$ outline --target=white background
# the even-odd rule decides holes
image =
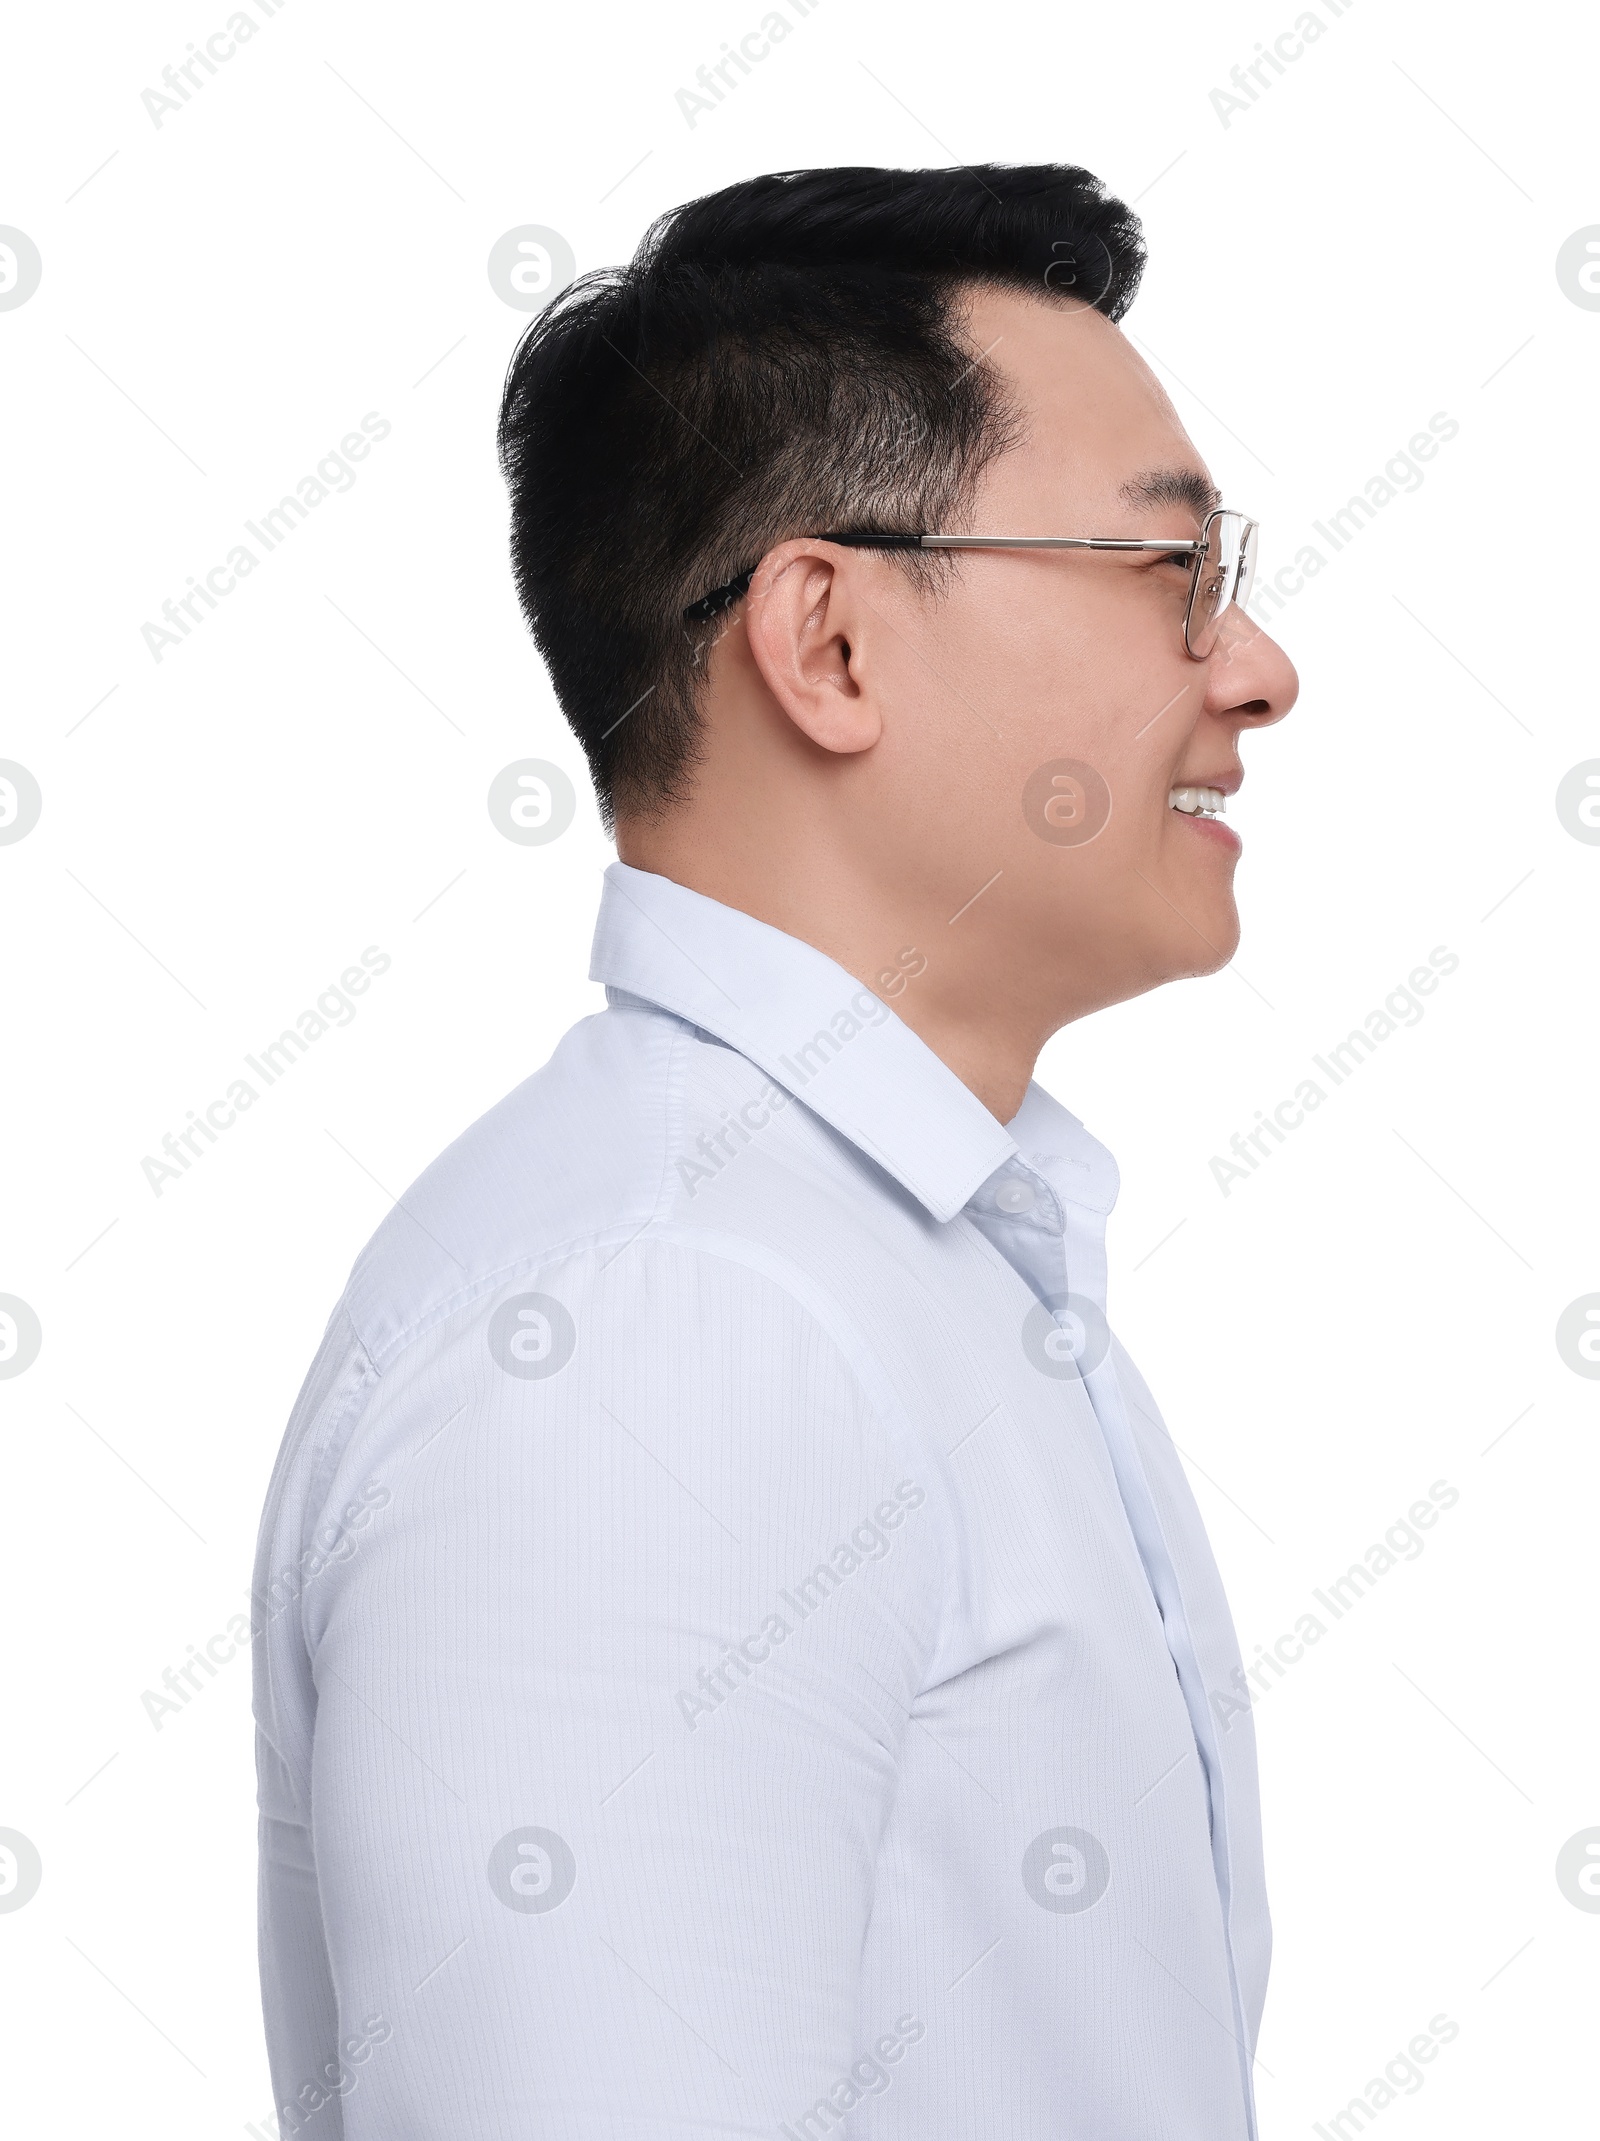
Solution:
[[[1439,2013],[1460,2033],[1373,2124],[1388,2138],[1577,2130],[1600,1922],[1557,1889],[1558,1848],[1600,1818],[1592,1732],[1596,1384],[1562,1363],[1556,1317],[1600,1282],[1592,1131],[1597,848],[1562,828],[1556,783],[1600,748],[1593,665],[1596,314],[1557,287],[1561,242],[1600,217],[1593,153],[1594,23],[1537,9],[1353,5],[1225,126],[1210,93],[1295,21],[1296,0],[1029,9],[826,0],[692,128],[675,93],[763,18],[765,0],[549,11],[479,0],[438,12],[291,0],[158,128],[140,96],[228,18],[228,0],[25,14],[12,31],[1,216],[40,248],[41,287],[0,321],[5,416],[7,721],[0,749],[42,785],[38,828],[1,852],[8,1105],[0,1285],[38,1313],[43,1350],[0,1394],[5,1487],[5,1759],[0,1816],[43,1854],[40,1892],[0,1923],[13,2121],[20,2132],[225,2137],[270,2113],[255,1980],[253,1772],[243,1653],[156,1729],[142,1696],[244,1609],[256,1518],[286,1414],[354,1254],[413,1175],[597,1005],[586,950],[607,842],[513,599],[492,433],[500,381],[523,319],[489,287],[488,249],[516,224],[558,229],[584,268],[624,259],[661,209],[756,171],[823,163],[1083,162],[1146,218],[1152,265],[1127,327],[1155,361],[1227,497],[1261,517],[1270,572],[1440,410],[1460,434],[1276,619],[1305,683],[1291,720],[1248,744],[1236,970],[1105,1015],[1051,1045],[1041,1076],[1120,1156],[1111,1310],[1187,1454],[1249,1660],[1439,1479],[1460,1501],[1256,1706],[1277,1948],[1258,2076],[1265,2141],[1326,2122]],[[370,944],[393,959],[358,1007],[157,1197],[140,1166]],[[1439,945],[1460,967],[1326,1104],[1225,1197],[1209,1164]],[[140,633],[371,410],[393,426],[358,471],[158,664]],[[577,824],[551,847],[511,845],[484,808],[494,773],[530,754],[567,767],[581,791]]]

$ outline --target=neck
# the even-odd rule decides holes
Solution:
[[[711,839],[664,821],[618,821],[617,848],[623,863],[670,879],[813,946],[883,1000],[1003,1125],[1018,1113],[1047,1033],[1006,964],[1004,952],[966,912],[953,920],[941,910],[948,901],[917,897],[915,888],[889,889],[861,871],[851,857],[811,842],[799,867],[778,868],[756,838]]]

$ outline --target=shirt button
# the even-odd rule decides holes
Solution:
[[[999,1186],[995,1193],[995,1203],[1000,1210],[1009,1214],[1020,1214],[1029,1211],[1036,1201],[1034,1188],[1028,1181],[1020,1179],[1008,1179]]]

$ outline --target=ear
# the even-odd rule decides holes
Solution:
[[[852,555],[804,540],[779,545],[765,556],[753,577],[744,619],[750,654],[770,695],[790,722],[818,748],[847,755],[871,748],[882,734],[881,712],[863,682],[864,656],[862,640],[869,618],[859,594],[857,561]]]

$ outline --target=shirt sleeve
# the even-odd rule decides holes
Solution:
[[[729,1257],[653,1240],[552,1265],[503,1285],[404,1344],[380,1374],[359,1349],[309,1390],[269,1499],[257,1576],[263,1983],[280,2130],[315,2141],[524,2141],[770,2136],[837,2085],[857,2055],[857,1984],[877,1858],[911,1709],[938,1648],[945,1573],[934,1478],[837,1333],[773,1277]]]

